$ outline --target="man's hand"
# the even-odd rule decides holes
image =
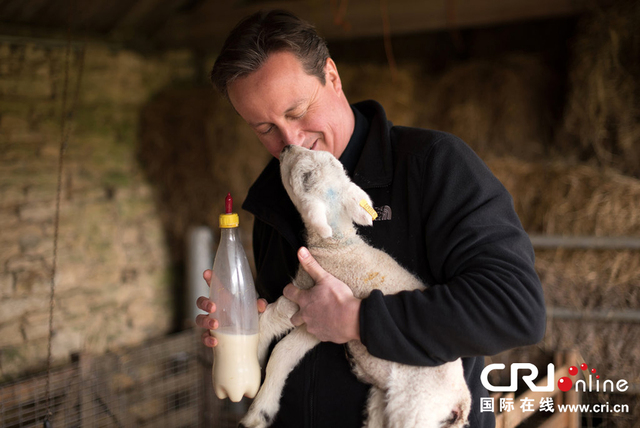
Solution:
[[[300,309],[290,320],[296,326],[306,324],[308,332],[314,335],[321,341],[328,341],[340,344],[360,339],[359,328],[359,313],[361,300],[355,297],[348,286],[324,270],[311,255],[305,247],[301,247],[298,252],[298,257],[302,267],[311,277],[316,285],[308,290],[300,290],[292,284],[287,285],[283,291],[285,297],[299,305]]]
[[[210,347],[215,347],[217,344],[217,340],[210,334],[210,330],[216,330],[219,326],[218,320],[210,317],[209,314],[216,312],[216,304],[205,296],[200,296],[196,303],[198,308],[208,313],[206,314],[201,314],[196,316],[196,325],[207,330],[202,335],[202,341],[205,346]],[[257,303],[259,314],[265,311],[267,304],[266,300],[262,299],[258,299]],[[208,285],[210,286],[212,275],[212,270],[205,270],[203,276]]]

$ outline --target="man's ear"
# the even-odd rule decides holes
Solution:
[[[342,86],[340,77],[335,62],[331,58],[327,58],[324,69],[325,74],[326,84],[331,84],[337,93],[342,93]]]
[[[371,226],[373,223],[373,218],[371,212],[373,209],[371,200],[367,193],[358,186],[351,182],[349,185],[347,192],[347,198],[345,198],[346,208],[353,222],[360,225]]]
[[[307,219],[308,227],[310,227],[323,238],[328,238],[332,236],[332,228],[329,226],[326,213],[326,204],[318,199],[313,199],[311,200],[301,201],[302,208],[303,212],[301,213],[304,219]]]

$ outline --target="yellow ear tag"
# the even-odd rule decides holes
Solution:
[[[376,211],[368,204],[366,200],[362,199],[359,204],[362,207],[367,211],[374,221],[378,216],[378,215]]]

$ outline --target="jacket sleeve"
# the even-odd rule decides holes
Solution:
[[[511,196],[474,152],[459,139],[450,137],[431,145],[422,162],[422,196],[422,228],[426,243],[428,258],[420,263],[428,263],[429,270],[438,281],[423,291],[408,291],[393,295],[383,295],[377,290],[362,302],[360,320],[362,341],[373,356],[406,364],[434,366],[463,357],[492,355],[514,347],[533,344],[541,340],[545,329],[545,309],[542,288],[534,267],[534,254],[530,241],[515,212]]]

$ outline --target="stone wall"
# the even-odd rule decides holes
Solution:
[[[49,301],[53,255],[55,205],[67,58],[69,62],[67,106],[71,109],[80,71],[82,76],[77,107],[68,117],[70,126],[62,179],[52,352],[56,364],[66,362],[72,353],[83,351],[99,353],[115,347],[137,343],[165,334],[172,328],[171,271],[161,223],[155,205],[154,189],[146,180],[135,158],[140,107],[162,88],[194,79],[195,73],[190,52],[174,52],[145,57],[139,54],[99,44],[74,45],[67,57],[65,45],[40,42],[0,42],[0,382],[42,368],[47,357]]]

